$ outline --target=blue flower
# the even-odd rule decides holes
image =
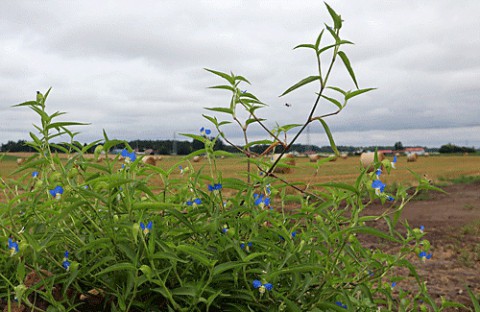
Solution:
[[[125,161],[126,163],[133,162],[136,160],[136,156],[135,152],[128,152],[128,150],[127,149],[123,149],[121,152],[121,156],[125,158]]]
[[[267,184],[265,188],[265,193],[267,196],[271,195],[271,185],[269,184]]]
[[[222,231],[221,229],[222,233],[224,233],[224,234],[228,232],[228,230],[229,230],[227,225],[226,224],[222,227]]]
[[[392,202],[396,199],[394,197],[390,196],[389,197],[388,195],[387,200]]]
[[[211,185],[209,183],[208,188],[208,189],[210,192],[222,189],[222,184],[218,183],[217,184]]]
[[[150,230],[151,231],[153,224],[152,220],[151,222],[150,220],[146,226],[143,222],[140,222],[140,227],[142,230],[144,234],[145,235],[149,234]]]
[[[266,289],[268,291],[270,291],[273,289],[273,285],[271,283],[267,283],[263,284],[258,280],[254,280],[252,284],[255,289],[258,289],[261,294],[265,293]]]
[[[8,247],[10,251],[10,255],[12,256],[16,254],[19,250],[18,242],[14,242],[11,238],[8,238]]]
[[[195,207],[201,204],[202,203],[201,199],[197,198],[192,201],[190,201],[190,200],[185,203],[189,206],[191,206]]]
[[[273,289],[273,285],[270,283],[266,283],[263,285],[267,291],[271,291]]]
[[[246,244],[242,242],[240,245],[240,247],[242,250],[246,250],[248,253],[250,250],[250,248],[254,245],[250,242],[249,242]]]
[[[377,179],[372,182],[372,188],[375,189],[375,193],[378,195],[379,195],[384,192],[386,185],[379,180]]]
[[[68,251],[65,251],[63,260],[62,264],[63,268],[67,271],[69,271],[70,265],[71,263],[68,261],[69,253]]]
[[[377,179],[379,179],[380,175],[382,174],[382,170],[381,169],[377,169],[375,173],[377,175]]]
[[[297,233],[295,232],[297,231],[293,231],[291,234],[291,237],[292,239],[295,238]]]
[[[334,303],[336,304],[336,305],[345,309],[347,309],[347,305],[342,303],[343,302],[338,301]]]
[[[262,283],[258,280],[254,280],[253,283],[252,282],[254,288],[256,289],[262,286]]]
[[[32,173],[32,177],[35,178],[37,178],[39,174],[39,172],[37,171],[33,171]]]
[[[270,198],[268,197],[266,197],[262,194],[254,194],[253,196],[255,200],[254,203],[257,207],[258,206],[263,209],[265,207],[269,207],[270,205]]]
[[[203,127],[201,128],[200,129],[200,133],[205,136],[208,135],[212,134],[211,133],[211,130],[209,129],[207,129]]]
[[[63,194],[64,191],[62,187],[60,186],[56,186],[55,188],[49,191],[49,192],[54,198],[59,199],[60,199],[62,194]]]
[[[423,233],[425,229],[424,225],[420,225],[420,227],[419,228],[421,233]]]
[[[392,291],[393,289],[397,284],[397,282],[393,282],[392,281],[391,286]]]
[[[431,259],[432,255],[433,254],[429,253],[428,254],[424,251],[423,251],[419,253],[419,257],[423,260],[421,261],[426,261],[427,259]]]
[[[397,161],[397,156],[395,155],[392,162],[391,163],[391,167],[395,169],[397,168],[395,166]]]

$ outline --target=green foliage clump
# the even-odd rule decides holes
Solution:
[[[429,296],[425,285],[409,259],[420,255],[425,260],[431,257],[429,242],[424,239],[423,229],[411,228],[406,222],[399,230],[398,221],[402,210],[411,198],[404,187],[399,186],[394,194],[386,194],[381,174],[389,173],[393,166],[388,160],[375,163],[375,173],[361,171],[354,185],[331,183],[319,185],[301,185],[289,183],[284,175],[277,174],[274,168],[287,165],[280,158],[269,160],[276,147],[281,147],[281,154],[287,153],[309,123],[316,123],[325,130],[333,151],[337,150],[325,118],[343,110],[350,99],[372,89],[360,89],[348,58],[340,48],[351,42],[339,38],[343,20],[327,5],[334,25],[321,32],[314,44],[302,44],[297,47],[313,50],[319,72],[302,80],[286,90],[283,95],[316,81],[320,88],[305,122],[268,128],[258,111],[266,105],[250,93],[239,88],[249,81],[244,77],[208,69],[227,83],[213,88],[231,91],[232,96],[227,107],[215,107],[208,110],[228,116],[228,121],[204,115],[215,127],[217,135],[209,136],[211,130],[203,128],[201,133],[185,135],[202,143],[202,147],[171,168],[164,169],[143,163],[126,142],[110,139],[104,132],[104,139],[85,146],[77,143],[70,127],[81,123],[56,121],[61,112],[48,114],[45,103],[49,92],[19,106],[29,107],[39,115],[38,133],[30,133],[32,141],[26,143],[37,152],[17,171],[23,174],[18,180],[2,181],[3,196],[0,203],[1,245],[9,247],[0,250],[0,307],[11,309],[19,305],[31,310],[66,311],[339,311],[439,310],[456,304],[444,300],[440,307]],[[214,149],[219,137],[246,156],[245,179],[225,178],[217,168],[217,161],[228,153]],[[351,92],[327,84],[337,57],[342,60],[356,88]],[[242,148],[231,144],[222,127],[229,123],[237,124],[244,133],[245,144]],[[249,141],[248,126],[258,124],[266,133],[266,140]],[[374,201],[389,203],[381,215],[366,215],[363,210]],[[321,100],[334,105],[335,111],[324,116],[314,113]],[[366,244],[366,239],[391,242],[396,248],[388,250]],[[202,154],[208,163],[196,171],[189,160]],[[101,161],[103,155],[119,144],[124,146],[122,153]],[[400,290],[402,280],[417,284],[417,290]],[[434,188],[420,178],[416,191]],[[56,145],[52,139],[68,136],[71,141]],[[251,150],[258,145],[269,145],[267,149],[258,154]],[[384,230],[371,226],[382,219],[388,227]],[[333,42],[321,46],[323,34],[329,34]],[[322,160],[311,166],[314,173],[321,170]],[[160,177],[161,186],[151,185],[150,179]],[[321,57],[328,54],[330,61],[324,68]],[[69,157],[61,158],[53,149],[64,151]],[[399,273],[398,268],[405,268],[411,277]],[[289,142],[286,137],[294,130],[298,130]],[[93,148],[93,159],[86,152]]]

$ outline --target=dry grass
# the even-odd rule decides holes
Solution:
[[[441,180],[457,178],[461,176],[480,176],[480,157],[476,156],[445,156],[423,157],[420,156],[416,162],[411,162],[407,163],[406,157],[400,157],[396,165],[397,169],[392,171],[391,175],[386,174],[382,176],[383,181],[388,184],[397,183],[415,185],[415,177],[407,170],[409,169],[417,173],[422,176],[427,176],[435,182]],[[334,162],[327,162],[321,165],[317,175],[312,164],[307,157],[303,158],[295,158],[296,165],[291,174],[278,174],[289,182],[309,182],[313,183],[340,182],[353,183],[358,176],[360,169],[360,161],[359,157],[351,157]],[[240,157],[227,158],[221,159],[217,159],[217,168],[222,171],[224,177],[232,177],[245,179],[246,162],[246,158]],[[0,177],[5,178],[12,172],[18,168],[16,161],[17,157],[29,157],[24,153],[20,154],[16,153],[10,157],[6,157],[0,164]],[[163,156],[162,161],[157,164],[158,167],[167,168],[180,164],[184,167],[188,166],[188,162],[180,156]],[[195,170],[209,165],[207,161],[196,163],[191,162]],[[174,174],[175,177],[180,175],[180,172]],[[156,179],[152,180],[155,184]]]

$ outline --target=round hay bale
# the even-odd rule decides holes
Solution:
[[[192,162],[200,162],[201,158],[201,157],[197,155],[198,156],[194,156],[192,160],[194,161]]]
[[[396,153],[395,154],[395,155],[397,158],[401,156],[402,155],[398,152]]]
[[[16,161],[18,166],[23,165],[21,164],[25,163],[26,159],[24,158],[17,158],[17,159]]]
[[[340,157],[343,159],[347,159],[348,158],[348,154],[344,153],[340,154]]]
[[[156,166],[156,162],[155,157],[151,156],[147,156],[142,158],[142,162],[145,164],[150,164],[148,165]]]
[[[309,161],[312,162],[316,162],[320,159],[320,155],[316,154],[310,154],[309,156],[308,154]]]
[[[429,157],[431,155],[427,152],[425,153],[424,154],[425,157]]]
[[[332,154],[328,156],[329,161],[331,162],[335,162],[337,160],[337,156],[334,154]]]
[[[281,158],[281,159],[277,164],[273,171],[275,173],[282,173],[287,174],[292,172],[293,171],[291,167],[291,166],[295,166],[296,162],[293,154],[284,154]],[[274,162],[279,158],[281,154],[274,154],[272,157],[272,162]]]
[[[412,153],[408,155],[407,156],[407,162],[416,162],[418,157],[416,153]]]
[[[164,158],[161,156],[156,156],[153,158],[157,161],[160,161]]]
[[[373,166],[375,154],[376,153],[370,152],[366,153],[362,153],[360,156],[360,161],[363,167],[367,169],[367,172],[371,172],[374,170],[374,166]],[[385,159],[385,157],[383,153],[379,152],[377,156],[380,162]]]

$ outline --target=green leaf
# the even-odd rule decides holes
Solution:
[[[385,233],[377,229],[371,227],[363,226],[359,226],[357,227],[349,228],[336,232],[332,234],[334,237],[346,237],[345,235],[352,233],[359,233],[366,234],[378,237],[387,240],[398,243],[402,242],[396,238]]]
[[[480,304],[478,300],[474,294],[467,285],[467,291],[469,295],[473,305],[474,309],[475,312],[480,312]]]
[[[357,89],[359,88],[356,80],[355,75],[352,68],[349,60],[346,54],[342,51],[338,51],[338,54],[342,60],[354,83]]]
[[[232,115],[233,114],[233,110],[229,108],[221,107],[206,108],[208,107],[204,108],[211,111],[213,111],[225,113]]]
[[[343,107],[341,103],[335,99],[328,97],[324,95],[321,95],[321,96],[335,105],[339,108],[339,110],[343,109]]]
[[[228,85],[219,85],[215,86],[212,86],[208,88],[215,89],[223,89],[228,90],[234,92],[235,92],[236,88]]]
[[[246,120],[245,124],[247,125],[257,122],[262,122],[266,120],[267,119],[257,118],[248,118],[250,119]]]
[[[135,266],[131,263],[129,262],[126,262],[122,263],[118,263],[108,267],[95,275],[97,276],[102,275],[110,272],[121,271],[135,271],[137,270]]]
[[[289,124],[281,126],[278,128],[282,131],[287,132],[292,129],[303,126],[302,124]]]
[[[235,79],[231,76],[225,73],[209,69],[205,68],[204,69],[218,76],[223,78],[228,81],[231,85],[234,85],[235,83]]]
[[[26,102],[25,102],[18,104],[13,105],[12,107],[30,106],[40,105],[35,101],[28,101]]]
[[[324,120],[323,119],[319,119],[319,120],[322,125],[329,140],[330,145],[332,149],[337,156],[341,155],[340,154],[337,148],[335,143],[331,132],[328,126]]]
[[[315,45],[311,44],[302,44],[298,45],[292,49],[303,48],[310,48],[316,50],[316,49]]]
[[[182,252],[187,254],[194,259],[198,261],[202,264],[208,267],[212,267],[215,264],[216,260],[211,260],[207,257],[212,255],[211,254],[202,249],[195,247],[191,245],[180,245],[176,247],[177,251]]]
[[[213,271],[212,272],[212,276],[215,276],[229,270],[239,267],[245,266],[247,264],[244,262],[235,261],[232,261],[228,262],[222,263],[214,267]]]
[[[328,182],[326,183],[316,184],[316,186],[327,187],[332,187],[338,189],[343,189],[351,192],[355,194],[357,193],[357,190],[352,186],[348,184],[339,182]]]
[[[342,88],[334,87],[326,87],[328,88],[336,91],[344,95],[345,97],[347,94],[347,92],[341,89]]]
[[[330,26],[326,25],[325,26],[326,28],[334,39],[335,39],[336,44],[337,43],[341,41],[340,37],[338,36],[334,29],[333,30]]]
[[[303,79],[289,88],[284,92],[280,95],[280,97],[285,95],[298,88],[302,86],[317,80],[321,80],[321,76],[310,76],[308,77]]]
[[[361,89],[350,92],[347,92],[346,96],[345,94],[345,99],[347,100],[359,95],[363,93],[369,92],[369,91],[377,89],[375,88],[367,88],[365,89]]]
[[[279,275],[294,273],[309,273],[317,271],[322,271],[326,269],[323,266],[319,265],[297,265],[299,266],[294,266],[279,270],[275,271],[274,271],[268,275],[268,277],[273,279],[275,277]]]
[[[259,141],[254,141],[250,142],[244,146],[244,149],[246,149],[252,146],[257,145],[269,145],[273,143],[273,141],[269,140],[257,140]]]
[[[340,16],[326,3],[325,4],[326,6],[328,11],[332,18],[334,23],[334,28],[336,29],[340,29],[342,26],[342,20]]]
[[[353,44],[353,42],[346,40],[340,40],[334,44],[329,45],[322,48],[323,49],[318,50],[317,54],[319,55],[324,52],[332,48],[339,46],[343,44]]]
[[[250,83],[245,77],[241,76],[234,76],[236,75],[233,76],[235,81],[242,81],[248,84],[250,84]]]
[[[315,49],[317,52],[320,45],[321,40],[324,32],[324,30],[323,28],[316,40],[315,45]]]
[[[183,296],[196,297],[197,293],[197,289],[195,287],[191,286],[187,286],[185,287],[179,287],[171,290],[172,295],[177,296]]]

